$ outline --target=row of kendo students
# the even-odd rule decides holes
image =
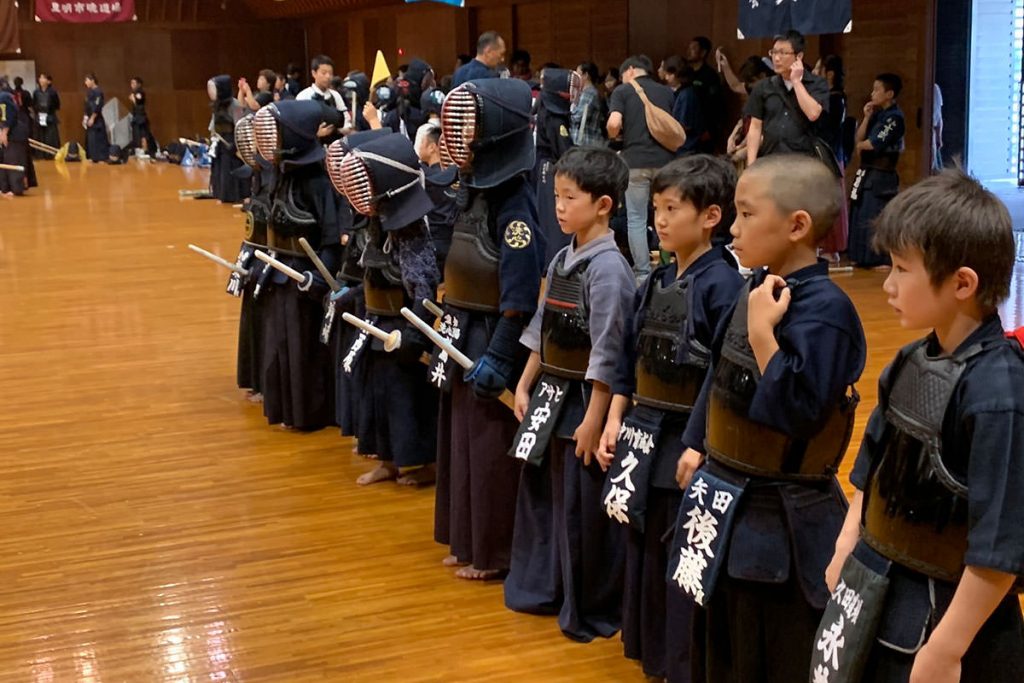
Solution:
[[[857,312],[814,253],[840,206],[834,178],[816,159],[780,156],[758,160],[737,183],[730,164],[704,155],[677,160],[660,171],[652,186],[658,237],[676,261],[657,269],[638,289],[607,225],[628,183],[628,169],[611,151],[580,147],[565,153],[553,169],[557,223],[571,241],[550,263],[541,295],[545,241],[528,172],[534,167],[529,86],[515,80],[471,81],[450,94],[441,111],[442,151],[458,171],[459,211],[445,268],[440,333],[453,348],[441,352],[401,311],[434,324],[429,305],[440,279],[425,217],[434,205],[423,187],[455,178],[424,173],[406,136],[375,132],[349,135],[323,151],[315,132],[330,112],[304,102],[282,102],[261,109],[253,119],[254,218],[229,288],[243,295],[239,384],[258,379],[268,421],[310,430],[335,421],[382,462],[363,483],[387,478],[422,484],[437,453],[435,540],[451,548],[445,561],[462,579],[504,579],[505,602],[512,610],[555,615],[563,634],[580,642],[622,631],[627,656],[641,660],[646,673],[675,681],[920,680],[963,680],[1013,680],[1024,658],[1021,613],[1009,588],[1024,569],[1024,525],[1013,523],[1024,505],[1024,398],[1012,389],[1024,380],[1020,346],[1004,339],[995,307],[1008,294],[1014,247],[1009,217],[996,199],[956,171],[923,182],[894,201],[878,225],[878,240],[897,262],[885,288],[903,323],[935,332],[902,352],[887,373],[853,473],[858,494],[849,510],[834,477],[850,437],[867,346]],[[711,233],[731,222],[739,264],[762,267],[745,282],[729,254],[711,246]],[[380,337],[337,321],[340,308],[377,327]],[[263,249],[286,268],[261,270],[254,251]],[[322,276],[299,237],[305,239],[330,278]]]

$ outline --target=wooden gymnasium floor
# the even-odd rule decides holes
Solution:
[[[269,427],[233,384],[238,302],[223,293],[226,271],[186,251],[191,241],[233,259],[244,225],[240,213],[210,201],[178,200],[178,189],[205,185],[205,173],[166,165],[135,165],[120,167],[41,164],[42,187],[25,198],[0,203],[0,470],[0,681],[191,681],[641,681],[639,668],[622,658],[618,638],[583,646],[562,638],[553,619],[518,615],[504,609],[500,585],[459,582],[439,563],[446,551],[431,541],[433,492],[383,485],[361,490],[352,481],[369,466],[334,429],[304,436]],[[838,278],[857,303],[868,332],[870,356],[863,382],[862,424],[874,402],[876,378],[884,362],[913,335],[898,328],[883,299],[880,275],[859,273]],[[1023,275],[1018,272],[1012,322],[1024,318]]]

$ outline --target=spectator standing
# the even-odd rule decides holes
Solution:
[[[622,156],[631,171],[625,198],[630,252],[632,257],[634,273],[638,281],[644,281],[651,271],[648,237],[648,221],[651,181],[659,169],[673,159],[675,150],[668,150],[655,140],[647,126],[645,106],[635,87],[616,88],[610,97],[609,114],[607,129],[610,138],[623,137]],[[670,88],[655,81],[651,76],[654,67],[647,55],[637,55],[627,59],[621,66],[623,84],[631,84],[635,81],[643,90],[652,105],[669,113],[672,111],[674,96]]]

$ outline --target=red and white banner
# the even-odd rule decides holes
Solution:
[[[35,21],[42,22],[99,23],[104,22],[125,22],[136,20],[134,0],[107,1],[57,0],[35,0]]]

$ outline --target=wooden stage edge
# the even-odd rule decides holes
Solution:
[[[0,476],[0,681],[643,681],[638,665],[624,659],[618,637],[581,646],[562,637],[553,619],[515,614],[503,608],[501,585],[458,581],[440,562],[447,552],[432,541],[433,489],[411,490],[388,484],[363,489],[353,485],[356,476],[370,467],[334,429],[301,435],[266,426],[259,407],[246,402],[234,382],[238,302],[224,293],[227,272],[185,249],[192,242],[233,260],[245,224],[240,212],[211,201],[180,200],[177,190],[205,186],[206,172],[134,161],[124,167],[40,164],[41,186],[24,198],[0,202],[0,438],[6,449]],[[915,334],[900,329],[885,303],[879,274],[858,273],[836,277],[858,305],[870,348],[857,434],[874,403],[876,379],[884,363]],[[1018,270],[1006,325],[1024,322],[1023,272]]]

